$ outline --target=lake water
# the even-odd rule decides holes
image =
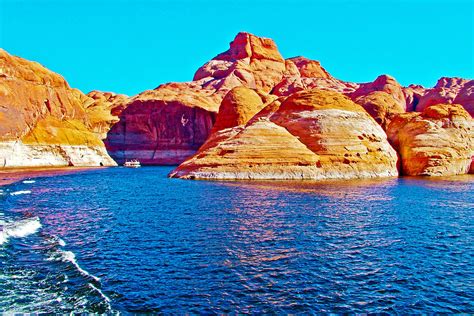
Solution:
[[[164,167],[144,167],[139,169],[115,168],[94,170],[62,176],[38,178],[0,187],[0,310],[24,312],[145,312],[218,314],[228,312],[256,313],[359,312],[417,313],[422,312],[474,312],[474,177],[468,176],[453,180],[403,178],[373,181],[326,182],[214,182],[169,179],[165,176],[172,169]]]

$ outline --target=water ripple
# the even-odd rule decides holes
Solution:
[[[0,256],[0,310],[24,312],[135,312],[220,314],[233,312],[258,314],[317,313],[472,313],[474,309],[474,250],[474,217],[473,178],[435,180],[410,178],[362,181],[286,182],[217,182],[187,181],[165,178],[170,168],[147,168],[135,169],[113,168],[18,183],[2,188],[1,193],[31,191],[22,195],[1,194],[0,199],[0,220],[8,223],[35,217],[41,218],[41,229],[20,238],[12,238],[4,244]]]

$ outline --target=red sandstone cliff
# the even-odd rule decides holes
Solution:
[[[255,92],[247,88],[235,88],[227,94],[221,105],[217,121],[225,120],[227,124],[216,129],[209,139],[194,156],[183,163],[171,173],[172,177],[199,179],[339,179],[397,176],[397,155],[388,142],[384,131],[366,112],[363,108],[337,92],[314,89],[295,93],[286,98],[281,98],[269,103],[260,111],[265,104]],[[257,114],[250,118],[251,113]]]
[[[317,144],[327,144],[323,157],[333,157],[323,167],[312,171],[304,161],[296,173],[286,178],[311,177],[316,178],[394,175],[392,156],[382,164],[386,170],[368,168],[371,155],[364,156],[362,148],[350,135],[366,135],[369,142],[385,144],[383,130],[388,130],[390,140],[402,156],[405,172],[410,169],[410,160],[419,158],[419,140],[427,136],[413,136],[416,142],[407,141],[401,146],[393,130],[404,134],[406,126],[399,125],[401,118],[407,117],[444,126],[434,134],[445,133],[449,126],[449,136],[443,143],[445,148],[457,148],[455,142],[471,149],[472,133],[462,134],[464,130],[456,125],[460,120],[450,121],[446,118],[434,120],[423,111],[434,104],[458,104],[472,115],[474,104],[474,81],[460,78],[441,78],[435,87],[428,89],[414,85],[403,87],[392,77],[383,75],[368,83],[351,83],[334,78],[319,62],[302,57],[283,59],[272,39],[262,38],[246,33],[238,33],[227,51],[218,55],[197,70],[192,81],[181,83],[168,83],[131,97],[104,92],[93,91],[87,95],[69,87],[62,77],[35,63],[0,52],[0,166],[49,165],[113,165],[100,140],[106,136],[104,142],[110,155],[120,163],[129,158],[137,158],[144,164],[179,164],[195,154],[198,149],[211,161],[214,154],[206,152],[213,147],[220,148],[222,141],[228,142],[238,157],[224,150],[224,157],[243,169],[246,160],[253,166],[262,166],[266,163],[256,163],[252,157],[260,155],[258,159],[270,161],[260,175],[265,174],[268,179],[275,169],[286,170],[284,166],[298,165],[298,159],[287,149],[294,145],[302,160],[313,163],[325,161],[313,147],[315,128],[318,132]],[[305,99],[307,110],[301,111],[288,106],[285,116],[279,106],[295,96]],[[441,172],[441,168],[428,168],[420,174],[464,173],[464,161],[459,168],[445,168],[448,172]],[[349,104],[341,99],[343,94],[359,106],[350,106],[351,110],[338,108],[339,104]],[[416,156],[407,153],[407,147],[418,147]],[[218,175],[221,162],[214,162],[216,170],[208,173]],[[370,115],[383,129],[376,128],[366,114]],[[249,170],[245,177],[261,177]],[[350,163],[335,167],[341,159]],[[452,158],[448,155],[444,155],[443,165]],[[304,91],[320,97],[305,97]],[[417,135],[424,135],[431,132],[418,130]],[[425,114],[410,114],[418,110]],[[357,155],[352,162],[352,151]],[[277,159],[279,154],[287,158]],[[275,122],[276,117],[285,118]]]
[[[414,112],[397,115],[388,126],[387,133],[390,141],[400,154],[402,161],[402,172],[406,175],[426,175],[443,176],[472,173],[470,169],[472,160],[474,156],[474,121],[470,114],[459,104],[438,104],[428,106],[421,112]]]
[[[125,109],[119,116],[120,122],[114,125],[109,133],[105,142],[111,156],[120,163],[129,158],[137,158],[144,164],[178,164],[196,152],[209,135],[221,102],[227,92],[238,86],[244,86],[259,89],[263,92],[269,92],[282,78],[285,71],[285,61],[279,53],[275,44],[271,39],[262,38],[246,33],[239,33],[231,43],[229,50],[217,56],[197,70],[192,82],[163,84],[153,90],[146,91],[130,99]]]
[[[108,113],[90,115],[89,109],[83,105],[93,101],[77,89],[72,89],[60,75],[50,71],[39,64],[17,57],[9,55],[6,51],[0,49],[0,168],[7,167],[64,166],[72,165],[83,166],[115,165],[114,161],[108,156],[101,138],[105,136],[108,125],[113,122]]]
[[[105,142],[108,149],[113,158],[120,162],[128,158],[138,158],[145,164],[178,164],[194,154],[209,136],[222,100],[229,91],[236,87],[253,88],[258,95],[290,96],[296,92],[315,89],[338,92],[346,95],[361,106],[385,129],[397,114],[415,110],[425,104],[439,92],[441,88],[426,89],[420,86],[402,87],[394,78],[387,75],[380,76],[372,82],[360,84],[347,82],[334,78],[319,62],[302,57],[283,59],[272,39],[262,38],[246,33],[238,33],[227,51],[218,55],[197,70],[192,81],[183,83],[171,83],[162,85],[154,90],[146,91],[130,99],[119,116],[120,121],[113,126]],[[459,83],[448,103],[456,99],[469,110],[472,105],[472,81],[465,80]],[[228,125],[226,114],[222,112],[217,125]],[[455,84],[443,84],[451,87]]]

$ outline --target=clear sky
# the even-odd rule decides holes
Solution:
[[[432,86],[440,76],[474,77],[473,42],[474,31],[473,12],[474,0],[444,0],[370,1],[366,0],[306,1],[276,0],[272,1],[180,0],[175,1],[129,0],[92,1],[44,0],[0,0],[0,46],[12,54],[40,62],[48,68],[63,75],[71,85],[85,92],[95,89],[132,95],[166,82],[191,80],[196,69],[226,48],[237,32],[244,31],[274,39],[285,58],[301,55],[318,60],[334,76],[343,80],[358,82],[373,81],[379,74],[388,73],[404,85],[415,83]]]

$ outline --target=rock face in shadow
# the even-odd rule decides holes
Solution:
[[[120,121],[113,126],[109,132],[105,141],[107,149],[111,156],[121,165],[126,159],[138,159],[143,164],[176,165],[195,153],[208,137],[215,120],[215,115],[221,98],[208,89],[201,89],[200,85],[189,83],[174,83],[161,86],[154,90],[146,91],[130,99],[128,103],[119,116]]]
[[[39,64],[17,57],[9,55],[6,51],[0,49],[0,168],[11,167],[64,166],[86,166],[115,165],[114,161],[108,155],[101,139],[105,134],[107,129],[113,121],[108,114],[104,115],[96,113],[92,121],[88,109],[84,105],[94,101],[76,89],[72,89],[60,75],[50,71]]]
[[[389,144],[381,127],[367,114],[363,108],[339,93],[314,89],[293,94],[287,98],[283,97],[271,102],[245,124],[239,125],[216,131],[201,148],[197,154],[183,163],[169,175],[173,177],[199,179],[341,179],[397,176],[397,154]],[[252,102],[242,102],[238,103],[242,107],[248,107]],[[219,113],[226,111],[223,107]]]
[[[474,155],[474,121],[470,115],[460,104],[438,104],[426,107],[421,113],[417,112],[402,114],[393,119],[386,131],[390,141],[400,154],[402,161],[402,172],[406,175],[418,176],[422,175],[429,176],[445,176],[472,173],[472,159]]]

